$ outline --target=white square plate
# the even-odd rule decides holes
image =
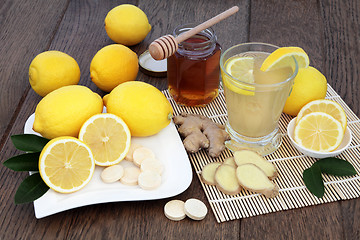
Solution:
[[[154,190],[144,190],[137,186],[128,186],[124,185],[119,182],[111,183],[110,184],[102,182],[100,175],[103,167],[96,166],[92,180],[82,189],[76,192],[69,194],[63,194],[50,190],[40,198],[34,201],[35,214],[36,218],[42,218],[60,212],[74,208],[87,205],[110,202],[132,201],[161,199],[171,197],[180,194],[188,188],[192,180],[192,169],[185,149],[173,122],[171,122],[168,126],[155,135],[143,138],[137,137],[132,137],[132,142],[142,145],[149,148],[154,152],[156,157],[164,164],[164,171],[162,175],[162,182],[161,186]],[[26,121],[24,129],[24,133],[29,134],[38,134],[32,130],[35,115],[33,113]],[[124,160],[120,164],[124,165],[133,164]]]

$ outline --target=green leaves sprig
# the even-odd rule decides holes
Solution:
[[[319,198],[323,197],[325,191],[324,189],[324,185],[321,173],[338,176],[352,176],[357,174],[357,173],[353,166],[347,161],[338,158],[330,157],[328,158],[321,159],[316,162],[308,169],[304,170],[303,175],[303,179],[306,186],[310,192]]]
[[[47,192],[49,188],[44,182],[41,177],[39,173],[38,165],[40,153],[43,148],[49,140],[45,138],[32,134],[11,135],[11,139],[15,147],[19,150],[25,151],[29,153],[27,153],[12,157],[5,161],[3,165],[12,170],[16,171],[20,171],[35,172],[23,180],[23,181],[19,186],[16,192],[15,197],[15,204],[20,204],[24,203],[31,202],[39,198]]]

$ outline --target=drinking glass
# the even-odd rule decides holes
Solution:
[[[268,71],[260,71],[261,65],[267,56],[278,48],[277,46],[263,43],[244,43],[232,47],[223,52],[220,59],[220,64],[222,80],[225,96],[227,110],[228,120],[226,124],[226,130],[231,135],[231,140],[226,142],[226,147],[232,151],[236,151],[242,149],[250,149],[255,151],[262,155],[266,155],[275,151],[282,144],[281,135],[279,131],[278,123],[287,98],[291,91],[295,77],[298,71],[298,65],[295,58],[291,58],[289,65],[290,66]],[[253,59],[253,65],[242,66],[248,73],[243,76],[233,77],[229,72],[230,71],[228,64],[233,58],[248,58]],[[253,76],[253,82],[249,82],[249,74]]]

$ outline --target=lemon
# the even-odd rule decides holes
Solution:
[[[44,182],[53,190],[62,193],[71,193],[79,190],[85,186],[91,179],[93,175],[95,167],[95,163],[93,155],[89,147],[81,141],[72,137],[60,137],[51,140],[46,144],[41,153],[39,159],[39,172]]]
[[[86,120],[95,114],[101,113],[103,109],[103,105],[101,97],[96,93],[92,92],[88,87],[77,85],[72,85],[70,86],[66,86],[53,91],[44,97],[37,106],[35,112],[35,118],[33,126],[33,130],[39,133],[44,137],[50,139],[62,136],[67,136],[78,137],[79,132],[81,127]]]
[[[152,135],[157,133],[168,125],[171,120],[173,111],[169,102],[161,91],[149,84],[138,81],[122,83],[111,92],[107,100],[107,112],[112,113],[122,118],[128,126],[132,136],[136,136],[143,137]]]
[[[344,131],[345,131],[347,124],[347,118],[344,110],[341,106],[341,105],[334,101],[326,99],[321,99],[319,100],[315,100],[310,102],[303,107],[299,112],[297,116],[297,122],[303,117],[308,114],[312,112],[323,112],[329,114],[341,123],[342,126]]]
[[[103,105],[106,107],[107,106],[107,102],[110,95],[111,94],[107,94],[103,96]]]
[[[109,92],[121,83],[128,81],[134,81],[138,73],[138,58],[135,52],[123,45],[119,44],[113,44],[104,47],[97,52],[93,58],[90,65],[90,73],[91,79],[102,91]]]
[[[305,148],[315,151],[324,152],[329,152],[335,150],[341,143],[343,139],[344,135],[343,127],[340,122],[330,115],[326,113],[320,112],[312,112],[302,117],[296,125],[294,131],[294,138],[297,143]]]
[[[255,61],[253,57],[233,57],[228,60],[226,64],[226,71],[232,76],[242,81],[249,83],[254,83],[254,74],[253,76],[254,63]]]
[[[101,114],[97,114],[89,118],[83,125],[80,131],[79,135],[79,139],[85,142],[90,148],[94,156],[95,160],[95,164],[101,166],[108,166],[113,165],[118,163],[124,159],[129,150],[130,146],[131,137],[129,129],[124,121],[119,117],[113,114],[107,113],[103,113]]]
[[[231,77],[238,79],[239,81],[234,81],[228,76],[224,73],[222,73],[222,79],[225,86],[230,90],[237,93],[245,95],[254,95],[254,90],[255,90],[254,86],[244,84],[240,81],[248,83],[254,83],[255,79],[253,74],[254,68],[254,63],[255,61],[253,57],[242,57],[236,56],[227,60],[225,64],[225,68],[227,73],[231,75]]]
[[[299,69],[298,73],[295,78],[291,93],[287,99],[284,107],[283,112],[290,115],[295,116],[297,115],[302,107],[311,101],[319,99],[324,99],[326,95],[327,89],[327,81],[323,74],[322,74],[316,69],[312,67],[304,68]]]
[[[307,68],[309,65],[309,58],[305,51],[302,48],[298,47],[282,47],[277,49],[273,52],[265,59],[260,68],[261,71],[268,71],[286,67],[291,66],[294,68],[294,62],[293,58],[295,58],[296,59],[298,64],[298,68]]]
[[[151,26],[148,21],[146,14],[139,8],[133,5],[129,4],[123,4],[116,7],[109,11],[105,19],[105,29],[108,35],[114,42],[130,46],[137,44],[143,40],[151,30]]]
[[[31,86],[36,93],[43,97],[52,91],[59,88],[63,86],[72,85],[77,85],[80,79],[80,69],[75,59],[70,56],[69,55],[59,51],[47,51],[39,54],[33,59],[29,67],[29,81]]]

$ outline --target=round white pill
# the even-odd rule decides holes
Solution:
[[[130,146],[129,150],[126,156],[125,155],[125,160],[129,161],[133,161],[133,152],[138,148],[142,147],[143,146],[136,143],[134,143],[132,142]]]
[[[193,198],[187,200],[184,205],[184,211],[186,215],[190,218],[194,220],[200,220],[204,219],[207,214],[208,211],[206,205],[201,201],[197,199]]]
[[[185,218],[184,206],[184,202],[180,200],[172,200],[168,202],[167,202],[165,206],[164,207],[164,213],[167,218],[174,221],[179,221]]]
[[[140,166],[141,171],[144,171],[149,170],[154,171],[160,174],[161,175],[163,171],[164,167],[163,165],[158,159],[154,158],[145,158],[141,163],[141,168]]]
[[[161,184],[161,177],[158,173],[153,171],[147,170],[148,171],[141,172],[138,178],[138,183],[141,188],[145,190],[152,190],[160,186]]]
[[[151,149],[144,147],[140,147],[136,149],[135,149],[133,153],[133,160],[134,164],[140,167],[142,161],[147,158],[155,158],[155,155]]]
[[[124,174],[120,180],[120,182],[126,185],[137,185],[138,183],[138,178],[141,171],[140,170],[138,167],[128,167],[124,169]]]
[[[103,182],[108,183],[112,183],[117,181],[123,176],[124,172],[124,168],[120,165],[114,165],[112,166],[111,166],[104,168],[101,174],[101,178]]]

